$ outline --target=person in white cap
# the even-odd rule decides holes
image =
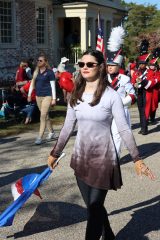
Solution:
[[[62,56],[61,61],[57,68],[58,72],[59,82],[59,84],[62,89],[63,92],[64,102],[68,103],[67,102],[70,96],[70,92],[71,92],[73,88],[72,84],[73,86],[72,78],[72,74],[69,69],[68,65],[69,61],[69,59],[65,57],[63,57]]]
[[[62,57],[59,65],[58,64],[58,68],[57,68],[60,73],[63,72],[69,71],[67,69],[68,62],[69,64],[69,59],[65,57]]]
[[[108,42],[107,53],[107,59],[106,63],[107,65],[106,70],[108,75],[108,79],[113,89],[118,92],[122,100],[126,116],[127,121],[129,126],[131,127],[129,109],[128,111],[128,106],[129,106],[135,102],[136,98],[136,96],[134,88],[131,83],[129,77],[119,72],[123,59],[121,46],[123,43],[125,35],[125,32],[123,28],[123,27],[118,26],[120,27],[117,27],[113,28]],[[122,142],[121,138],[118,131],[114,118],[112,124],[111,130],[112,128],[112,134],[118,156],[120,157]]]

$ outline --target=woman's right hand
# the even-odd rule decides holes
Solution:
[[[143,161],[144,160],[139,160],[134,163],[135,165],[135,170],[137,174],[138,175],[140,176],[144,175],[151,179],[151,180],[155,180],[155,175],[153,173],[146,165]]]
[[[33,101],[31,99],[31,96],[28,96],[27,101],[29,102]]]
[[[56,105],[56,99],[52,99],[51,105],[54,106]]]
[[[138,77],[136,80],[137,83],[140,83],[141,81],[142,80]]]
[[[58,164],[56,163],[57,157],[54,157],[50,155],[48,158],[48,165],[51,169],[52,171]]]

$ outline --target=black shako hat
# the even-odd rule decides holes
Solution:
[[[148,53],[149,44],[148,40],[144,39],[145,40],[142,40],[139,50],[140,52],[140,56],[138,58],[138,64],[147,64],[147,61],[150,55],[150,53]]]
[[[150,61],[149,62],[150,65],[156,65],[157,62],[160,56],[160,47],[158,47],[152,51],[152,57]]]
[[[122,26],[118,26],[118,27],[113,28],[110,35],[107,46],[107,55],[106,64],[109,65],[117,65],[121,66],[123,60],[122,49],[122,43],[123,45],[125,34],[126,36],[124,28]]]

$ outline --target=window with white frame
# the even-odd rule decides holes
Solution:
[[[5,44],[10,44],[14,42],[14,37],[13,24],[13,2],[8,0],[0,0],[0,43]]]
[[[37,13],[37,43],[40,44],[46,44],[46,8],[40,7],[35,11],[37,11],[36,15]]]

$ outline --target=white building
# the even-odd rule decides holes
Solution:
[[[114,26],[120,25],[123,19],[126,14],[126,10],[121,5],[119,0],[86,0],[82,1],[52,0],[0,0],[0,22],[1,20],[0,29],[0,81],[7,79],[9,76],[14,74],[17,67],[21,60],[24,58],[26,59],[32,57],[36,59],[39,52],[45,52],[48,56],[51,64],[58,64],[61,56],[68,55],[72,62],[76,61],[80,52],[86,50],[88,47],[95,48],[96,44],[97,26],[97,20],[98,12],[100,10],[104,34],[105,44],[112,28]]]
[[[107,42],[107,39],[110,33],[111,27],[121,24],[122,20],[126,13],[125,9],[120,4],[120,0],[92,0],[90,1],[52,1],[58,5],[53,4],[54,12],[53,17],[54,21],[54,25],[56,30],[57,35],[55,39],[55,45],[57,49],[64,45],[65,38],[72,32],[77,31],[80,38],[80,46],[82,51],[87,49],[89,45],[90,47],[95,48],[96,43],[97,25],[97,21],[98,11],[100,11],[101,17],[103,22],[104,38],[105,42]],[[65,2],[62,4],[58,4],[59,2]]]

